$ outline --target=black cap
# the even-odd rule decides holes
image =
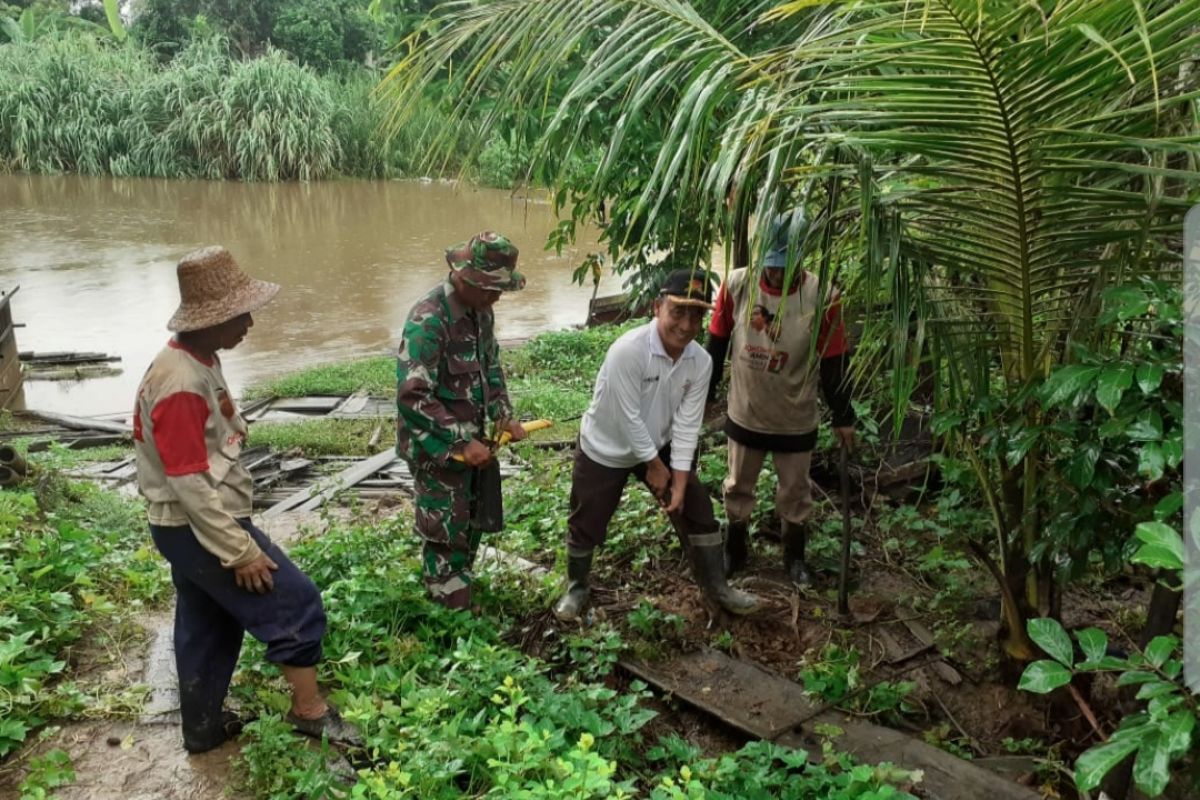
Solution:
[[[669,297],[680,305],[701,307],[707,309],[712,309],[712,284],[706,271],[699,269],[675,269],[667,275],[660,288],[659,297]]]

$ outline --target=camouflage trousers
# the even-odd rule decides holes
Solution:
[[[436,464],[416,463],[413,469],[415,501],[415,529],[422,542],[422,565],[427,590],[434,601],[451,608],[466,608],[470,606],[472,568],[482,535],[471,523],[472,501],[472,471],[442,467]]]

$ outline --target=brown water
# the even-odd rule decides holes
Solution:
[[[486,228],[506,233],[521,249],[520,267],[529,280],[526,291],[506,295],[497,306],[497,334],[510,339],[583,322],[592,289],[571,284],[571,271],[596,244],[588,239],[560,257],[542,248],[556,221],[546,200],[514,198],[506,191],[407,181],[342,181],[307,184],[250,184],[226,182],[0,175],[0,289],[21,288],[12,301],[20,349],[40,351],[100,351],[121,356],[122,375],[74,382],[26,381],[27,407],[83,415],[105,414],[128,410],[142,371],[169,336],[164,326],[179,302],[174,267],[181,254],[208,244],[225,244],[249,273],[285,286],[276,301],[255,315],[255,326],[242,346],[223,355],[226,374],[236,392],[253,382],[312,364],[395,352],[401,325],[412,303],[445,276],[444,248]]]

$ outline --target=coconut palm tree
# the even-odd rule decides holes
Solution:
[[[738,225],[799,202],[824,208],[816,229],[823,264],[840,266],[863,300],[887,299],[890,315],[867,317],[863,338],[876,360],[892,362],[896,405],[905,403],[918,357],[932,361],[944,431],[974,468],[994,523],[995,547],[976,549],[994,571],[1004,600],[1007,651],[1016,658],[1033,656],[1023,620],[1044,602],[1050,569],[1034,562],[1041,536],[1044,453],[1037,433],[1043,414],[1030,392],[1056,366],[1070,361],[1073,342],[1095,340],[1099,297],[1105,288],[1145,275],[1171,275],[1181,262],[1171,246],[1189,202],[1197,199],[1199,0],[799,0],[778,5],[672,0],[471,0],[444,5],[434,33],[395,65],[385,84],[400,120],[411,98],[452,66],[461,93],[444,145],[462,135],[475,136],[514,107],[538,116],[542,133],[533,151],[542,176],[553,183],[568,153],[599,143],[604,154],[590,180],[569,186],[576,209],[620,204],[618,245],[634,251],[675,231],[699,243],[734,239]],[[567,74],[565,90],[546,95]]]

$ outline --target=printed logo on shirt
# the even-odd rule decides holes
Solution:
[[[778,374],[783,371],[789,360],[789,352],[752,344],[748,344],[743,348],[742,355],[743,361],[750,370]]]
[[[751,328],[760,333],[765,333],[772,342],[777,342],[782,333],[781,326],[782,321],[776,313],[772,313],[764,306],[760,304],[753,307],[749,321]]]
[[[658,374],[653,376],[647,377],[643,379],[643,383],[659,382],[659,378]]]
[[[226,419],[232,419],[236,413],[236,409],[232,401],[229,397],[227,392],[222,388],[218,388],[217,393],[220,411]]]

